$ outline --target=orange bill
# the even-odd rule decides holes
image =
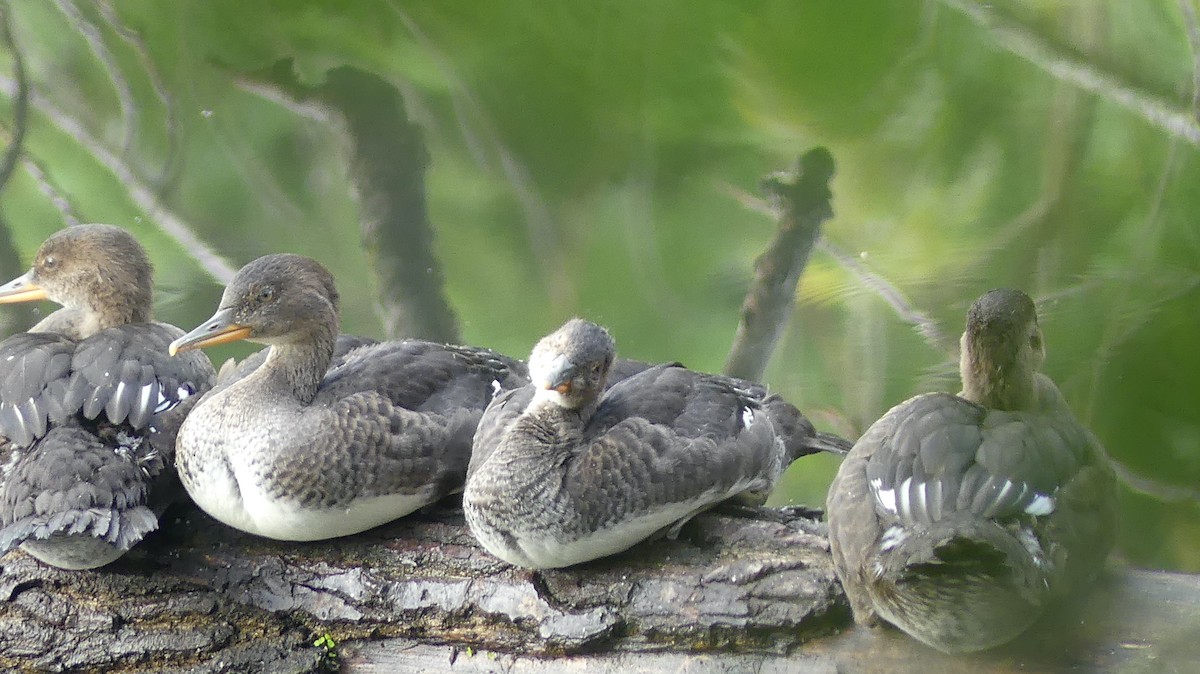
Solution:
[[[240,340],[250,337],[252,332],[250,328],[237,323],[233,319],[233,308],[219,309],[209,320],[171,343],[168,349],[169,353],[173,356],[182,351],[212,346]]]

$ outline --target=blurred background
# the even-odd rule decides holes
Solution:
[[[342,292],[345,331],[379,337],[404,330],[388,320],[386,265],[361,228],[388,181],[363,183],[364,158],[421,168],[434,257],[424,272],[436,296],[439,270],[460,340],[524,356],[536,339],[575,314],[609,326],[624,356],[719,371],[725,361],[757,257],[776,230],[756,185],[764,174],[791,167],[807,148],[827,146],[836,161],[833,210],[798,288],[794,314],[764,381],[806,411],[819,427],[854,438],[892,405],[921,391],[957,390],[956,347],[966,309],[974,298],[994,286],[1019,286],[1038,299],[1048,350],[1046,367],[1076,411],[1126,469],[1120,556],[1135,566],[1200,571],[1200,231],[1199,31],[1195,0],[810,2],[754,0],[454,3],[436,0],[398,2],[59,0],[2,5],[7,31],[0,49],[0,126],[11,165],[0,193],[0,281],[21,274],[46,235],[72,222],[107,222],[130,228],[147,246],[157,266],[157,317],[189,329],[212,313],[228,275],[259,254],[284,251],[313,255],[335,272]],[[816,456],[792,466],[774,502],[821,505],[837,462]],[[6,333],[25,328],[34,316],[5,309]],[[245,354],[253,344],[211,350],[215,361]]]

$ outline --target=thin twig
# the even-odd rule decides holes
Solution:
[[[1034,33],[1018,23],[1001,17],[986,5],[963,0],[939,0],[944,6],[965,16],[978,26],[989,32],[998,46],[1023,59],[1054,77],[1065,81],[1123,107],[1174,137],[1182,138],[1193,145],[1200,146],[1200,123],[1191,110],[1184,110],[1177,103],[1141,90],[1110,73],[1102,71],[1092,64],[1064,53],[1048,44]]]
[[[1136,473],[1122,463],[1110,458],[1111,463],[1120,482],[1132,490],[1165,503],[1200,502],[1200,490],[1176,485],[1167,485]]]
[[[11,55],[15,80],[15,93],[13,103],[14,124],[11,139],[0,162],[0,191],[5,186],[13,174],[22,151],[27,128],[30,89],[23,55],[12,34],[10,22],[10,6],[6,3],[0,6],[0,36]]]
[[[562,253],[562,238],[554,223],[554,217],[527,169],[505,144],[494,123],[451,61],[403,8],[393,0],[389,5],[417,43],[423,47],[449,85],[452,106],[465,142],[475,161],[486,168],[496,162],[500,172],[508,182],[523,213],[534,258],[540,261],[537,268],[543,276],[543,283],[555,308],[574,307],[575,285],[569,264],[570,256]]]
[[[27,156],[22,159],[22,167],[35,181],[39,190],[59,212],[65,225],[70,226],[81,224],[82,220],[78,216],[74,208],[67,197],[55,186],[36,159]]]
[[[816,248],[827,254],[846,270],[855,276],[863,287],[874,292],[887,303],[903,321],[913,326],[920,335],[937,351],[951,355],[956,360],[957,343],[947,337],[933,318],[913,305],[897,287],[885,278],[867,267],[856,258],[825,238],[816,241]],[[717,186],[747,209],[775,218],[780,218],[780,210],[765,200],[727,183],[721,183]]]
[[[105,42],[103,36],[97,26],[85,17],[72,0],[59,0],[55,3],[71,25],[82,35],[90,50],[103,67],[116,95],[121,112],[123,127],[123,136],[120,156],[125,157],[130,153],[136,136],[138,123],[138,112],[131,87],[127,79],[122,74],[120,66]]]
[[[821,224],[833,216],[829,183],[834,171],[833,157],[823,148],[815,148],[801,157],[796,172],[769,176],[763,188],[778,204],[782,214],[776,234],[764,252],[755,260],[753,281],[742,305],[741,316],[729,355],[723,369],[726,374],[753,381],[761,380],[769,360],[793,310],[798,282],[820,233]]]
[[[1192,103],[1192,114],[1195,119],[1200,120],[1200,22],[1198,22],[1196,12],[1191,0],[1178,0],[1185,27],[1193,62]]]
[[[194,258],[203,270],[220,283],[225,284],[231,280],[236,270],[231,264],[212,249],[195,234],[193,228],[160,201],[155,190],[136,175],[132,168],[97,139],[93,137],[83,124],[37,93],[32,91],[31,100],[34,109],[42,114],[62,132],[70,137],[93,156],[97,162],[111,172],[126,188],[131,199],[190,255]],[[0,76],[0,90],[10,97],[14,96],[17,86],[14,80]]]
[[[318,99],[312,98],[302,99],[295,96],[284,88],[275,83],[247,77],[236,77],[233,85],[240,90],[272,103],[303,119],[325,125],[331,124],[336,117],[332,110]]]
[[[933,348],[940,352],[953,355],[958,350],[955,341],[947,337],[933,318],[916,308],[911,303],[897,287],[876,272],[870,270],[855,257],[827,240],[822,240],[817,243],[818,248],[832,257],[844,268],[853,274],[864,287],[874,292],[890,306],[900,319],[913,327],[920,336]]]
[[[166,85],[157,66],[140,34],[124,25],[120,20],[112,4],[107,0],[99,0],[95,5],[98,11],[113,31],[133,49],[148,78],[155,95],[163,105],[166,140],[166,154],[161,172],[155,180],[160,198],[170,191],[182,168],[181,136],[179,120],[174,97]]]

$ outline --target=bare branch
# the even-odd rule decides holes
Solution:
[[[741,317],[724,370],[726,374],[753,381],[760,381],[779,338],[787,324],[794,306],[796,289],[814,244],[819,237],[821,224],[833,215],[828,183],[834,172],[833,158],[825,148],[816,148],[802,156],[795,173],[775,174],[764,180],[763,188],[777,203],[782,214],[776,234],[766,250],[756,259],[754,278],[742,306]]]
[[[162,533],[100,572],[73,572],[47,568],[18,551],[4,557],[0,567],[0,669],[144,671],[148,662],[163,662],[166,669],[196,667],[196,671],[314,671],[308,668],[242,664],[249,653],[261,660],[316,663],[322,653],[312,646],[315,637],[328,632],[339,642],[395,638],[543,656],[567,653],[660,651],[681,654],[714,649],[731,650],[730,661],[756,661],[768,654],[784,654],[806,641],[843,627],[849,618],[834,575],[823,528],[811,511],[758,509],[727,513],[704,513],[688,523],[679,539],[646,542],[634,552],[570,569],[524,573],[490,556],[471,538],[458,508],[435,509],[353,537],[302,544],[266,540],[229,529],[191,507],[179,517],[165,519]],[[227,667],[201,670],[199,664],[219,661]]]
[[[60,130],[89,152],[97,162],[113,174],[125,186],[132,201],[165,232],[196,260],[203,270],[220,283],[225,284],[231,280],[236,270],[232,265],[213,250],[195,234],[193,228],[160,201],[155,190],[138,177],[128,165],[89,133],[83,124],[34,91],[30,99],[34,109],[43,115]],[[0,90],[10,97],[14,97],[17,87],[16,83],[9,78],[0,78]]]
[[[0,7],[0,38],[11,55],[17,90],[13,102],[13,127],[8,144],[0,161],[0,192],[8,185],[23,151],[28,119],[29,87],[23,55],[12,33],[11,26],[10,5],[5,1]],[[5,278],[16,275],[21,267],[21,259],[14,245],[6,223],[0,220],[0,272]],[[33,309],[29,307],[20,307],[0,314],[0,325],[6,329],[13,326],[24,328],[32,323]]]
[[[130,153],[136,136],[138,123],[138,112],[130,84],[121,71],[120,66],[105,42],[103,36],[97,26],[87,19],[72,0],[57,0],[56,4],[68,21],[84,38],[90,50],[103,67],[116,95],[121,112],[123,127],[123,136],[120,155],[123,159]]]
[[[979,657],[942,655],[891,629],[849,628],[850,613],[834,576],[823,525],[801,509],[703,513],[687,524],[678,539],[642,543],[629,552],[568,569],[523,573],[487,555],[469,535],[458,508],[441,508],[350,537],[301,544],[266,540],[231,530],[189,507],[166,519],[162,530],[113,565],[90,573],[47,568],[18,550],[0,559],[0,669],[7,671],[103,671],[115,674],[150,671],[303,673],[330,671],[401,672],[653,674],[663,672],[850,672],[902,674],[969,671],[986,674],[1083,669],[1090,672],[1187,671],[1197,656],[1195,604],[1200,596],[1200,579],[1193,575],[1130,570],[1099,586],[1080,608],[1055,621],[1053,616],[1010,646]],[[328,656],[329,635],[336,644],[338,658]]]
[[[986,4],[962,0],[939,0],[944,6],[965,16],[990,34],[998,46],[1023,59],[1054,77],[1070,83],[1117,105],[1121,106],[1174,137],[1182,138],[1193,145],[1200,146],[1200,124],[1192,110],[1184,110],[1176,103],[1141,90],[1110,73],[1102,71],[1092,64],[1057,50],[1024,26],[1001,17]]]
[[[319,94],[345,121],[351,146],[351,165],[360,206],[361,238],[379,283],[378,302],[388,337],[413,337],[454,343],[460,340],[457,319],[445,295],[443,270],[434,250],[434,235],[426,207],[424,174],[429,158],[419,127],[408,119],[402,96],[394,86],[372,73],[347,66],[330,71]]]
[[[957,360],[957,343],[945,335],[935,319],[911,304],[902,291],[884,277],[871,270],[858,259],[822,236],[816,243],[816,248],[827,254],[841,266],[856,277],[862,286],[876,294],[885,301],[902,320],[915,328],[918,334],[925,338],[932,348],[942,353],[948,354]],[[720,183],[717,187],[749,210],[776,218],[782,217],[781,210],[765,200],[727,183]]]

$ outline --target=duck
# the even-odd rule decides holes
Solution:
[[[918,395],[893,407],[861,436],[841,465],[829,489],[826,503],[832,559],[858,625],[891,624],[921,642],[946,653],[969,653],[999,646],[1018,637],[1052,604],[1088,584],[1100,573],[1116,532],[1116,489],[1113,468],[1098,440],[1078,422],[1055,383],[1041,371],[1046,351],[1034,301],[1021,290],[1002,288],[985,293],[970,306],[960,344],[961,391],[957,395],[941,392]]]
[[[837,436],[818,434],[799,410],[762,386],[734,378],[698,372],[673,363],[650,366],[606,387],[615,356],[615,341],[601,325],[575,317],[535,344],[528,361],[531,384],[500,394],[487,408],[477,430],[463,498],[464,515],[470,531],[489,553],[514,566],[535,570],[567,567],[622,552],[642,541],[662,534],[673,538],[691,517],[716,504],[730,499],[759,503],[794,459],[823,450],[843,455],[851,445]]]
[[[260,257],[243,267],[227,285],[215,314],[168,347],[172,354],[243,339],[268,345],[261,364],[245,363],[239,376],[203,397],[183,422],[176,441],[176,465],[185,490],[203,511],[229,527],[267,538],[288,541],[314,541],[355,534],[399,518],[461,490],[469,460],[473,433],[485,407],[497,393],[523,385],[527,380],[524,364],[489,349],[416,340],[388,341],[360,344],[333,361],[340,327],[339,296],[332,273],[311,257],[282,253]]]
[[[106,224],[82,224],[59,230],[41,243],[30,270],[0,287],[0,304],[50,299],[61,306],[29,329],[0,343],[0,555],[18,546],[45,564],[71,570],[94,569],[117,560],[158,527],[163,510],[182,496],[173,470],[174,436],[183,403],[209,389],[216,375],[211,362],[202,355],[181,359],[169,359],[165,348],[184,332],[175,326],[152,321],[153,268],[144,249],[126,229]]]

